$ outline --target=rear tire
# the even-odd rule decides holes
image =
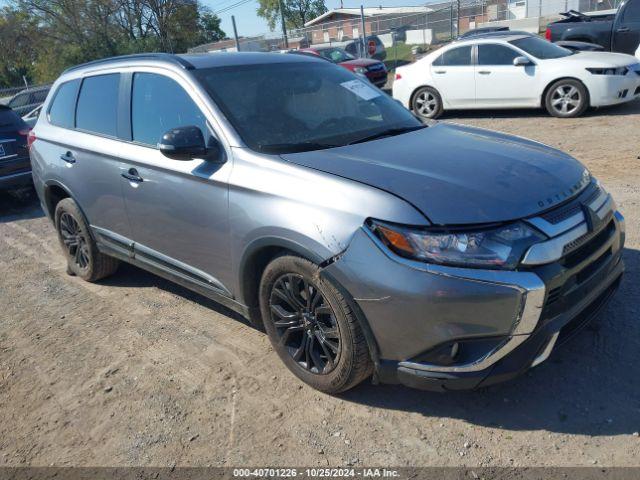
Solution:
[[[372,374],[373,366],[365,337],[359,322],[343,295],[327,280],[321,278],[318,266],[297,256],[284,255],[276,258],[266,267],[261,280],[259,294],[260,306],[263,323],[274,349],[285,364],[296,376],[314,388],[327,393],[334,394],[350,389]]]
[[[414,114],[423,119],[434,119],[440,117],[443,111],[443,106],[442,99],[437,90],[431,87],[422,87],[415,92],[412,99],[412,104],[411,106]]]
[[[560,118],[572,118],[582,115],[589,105],[589,100],[588,93],[585,87],[581,82],[571,79],[562,79],[551,85],[547,91],[545,97],[545,105],[546,109],[550,115]]]
[[[118,260],[99,252],[96,244],[91,235],[87,222],[75,201],[70,198],[65,198],[56,205],[54,219],[54,223],[63,252],[67,261],[67,274],[75,275],[89,282],[94,282],[115,273],[119,264]]]

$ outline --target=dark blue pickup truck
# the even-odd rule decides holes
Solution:
[[[546,31],[546,38],[552,42],[569,40],[593,43],[603,46],[606,50],[634,55],[640,43],[640,0],[627,0],[621,4],[617,12],[609,15],[586,15],[573,10],[562,14],[565,18],[548,25]]]

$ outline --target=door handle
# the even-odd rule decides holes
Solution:
[[[66,153],[60,156],[60,159],[69,164],[73,164],[76,163],[76,160],[72,153],[73,152],[67,151]]]
[[[478,73],[482,75],[487,75],[491,74],[491,71],[479,71]]]
[[[446,70],[436,70],[435,73],[438,74],[446,74]]]
[[[145,180],[141,177],[140,177],[136,169],[135,168],[131,168],[126,172],[121,173],[121,176],[126,179],[130,181],[140,183],[144,181]]]
[[[629,32],[630,30],[630,28],[628,27],[621,27],[617,29],[616,32],[621,33]]]

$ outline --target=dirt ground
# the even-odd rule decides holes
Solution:
[[[615,197],[627,220],[626,273],[621,289],[598,320],[548,360],[518,380],[478,392],[443,394],[415,391],[402,387],[364,384],[338,398],[320,394],[295,379],[279,361],[265,336],[217,304],[133,267],[123,266],[117,275],[95,285],[65,275],[65,265],[51,226],[32,195],[0,195],[0,465],[40,465],[113,466],[117,465],[278,466],[427,466],[640,465],[640,390],[638,373],[640,352],[640,204],[640,101],[622,107],[591,113],[583,118],[568,120],[553,119],[540,112],[480,112],[450,115],[444,119],[530,137],[569,152],[585,163]]]

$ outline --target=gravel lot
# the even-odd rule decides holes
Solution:
[[[66,275],[65,266],[52,229],[32,195],[0,195],[0,465],[75,465],[80,466],[149,465],[248,466],[431,465],[502,466],[565,465],[640,466],[640,394],[638,368],[640,345],[640,233],[640,101],[622,107],[589,113],[584,119],[556,120],[540,112],[484,112],[450,115],[444,119],[526,136],[568,151],[586,164],[614,195],[627,220],[626,277],[620,290],[599,319],[547,361],[518,380],[477,392],[450,394],[427,393],[394,386],[362,385],[341,397],[331,397],[312,390],[291,376],[271,349],[267,338],[230,312],[208,300],[135,268],[124,265],[114,277],[94,285]]]

